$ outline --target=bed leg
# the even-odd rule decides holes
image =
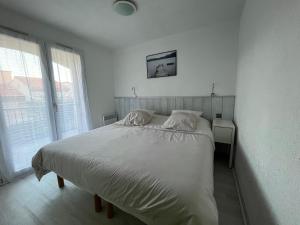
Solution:
[[[101,212],[102,210],[102,204],[101,199],[98,195],[94,195],[94,199],[95,209],[96,212]]]
[[[64,179],[61,177],[57,175],[57,179],[59,188],[63,188],[64,186]]]
[[[109,219],[113,218],[113,204],[109,203],[107,205],[107,218]]]

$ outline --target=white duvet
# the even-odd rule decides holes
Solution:
[[[150,124],[143,127],[126,127],[115,124],[96,129],[86,133],[49,144],[43,147],[34,157],[32,163],[38,179],[51,170],[89,192],[93,194],[97,194],[126,212],[133,215],[149,225],[218,225],[218,217],[216,205],[213,194],[213,155],[214,149],[212,135],[208,121],[204,119],[199,120],[197,132],[179,132],[160,129],[161,124],[168,118],[161,116],[155,116]]]

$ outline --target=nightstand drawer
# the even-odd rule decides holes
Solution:
[[[214,134],[215,142],[217,142],[231,144],[232,140],[232,129],[230,128],[219,127],[215,127],[214,130]]]

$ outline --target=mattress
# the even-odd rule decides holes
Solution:
[[[124,211],[135,216],[148,225],[218,225],[218,215],[213,192],[213,163],[214,143],[210,126],[208,121],[202,118],[199,120],[196,132],[186,132],[172,131],[159,128],[168,117],[155,115],[150,124],[142,127],[128,127],[122,126],[117,123],[96,129],[86,133],[52,143],[41,148],[33,158],[32,165],[39,180],[48,172],[52,171],[72,182],[81,188],[110,202]]]

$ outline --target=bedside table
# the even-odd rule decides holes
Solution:
[[[229,168],[232,168],[233,158],[234,139],[235,135],[235,126],[232,121],[228,120],[216,119],[213,120],[212,129],[213,133],[215,142],[230,144],[230,151]]]

